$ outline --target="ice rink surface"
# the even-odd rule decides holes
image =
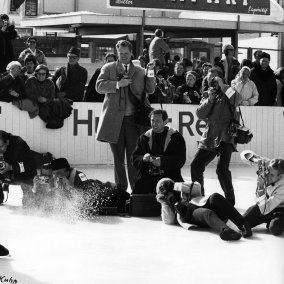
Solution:
[[[109,216],[99,216],[90,221],[82,221],[64,216],[44,216],[38,212],[28,212],[22,208],[21,203],[22,194],[19,187],[14,186],[10,190],[8,202],[0,207],[1,221],[1,234],[0,243],[9,249],[11,256],[7,258],[0,258],[0,283],[34,284],[58,284],[69,283],[107,284],[111,283],[120,284],[184,283],[197,284],[241,284],[284,284],[284,263],[283,258],[284,236],[275,237],[267,233],[264,225],[253,229],[253,237],[234,242],[226,242],[221,240],[218,234],[208,230],[194,229],[188,231],[178,226],[172,226],[164,225],[159,218],[144,218]],[[236,207],[242,214],[246,208],[254,203],[254,198],[256,175],[256,167],[244,166],[231,166],[236,196]],[[89,178],[95,178],[105,181],[113,181],[113,171],[112,166],[77,167],[86,173]],[[206,170],[205,177],[206,194],[217,192],[222,193],[215,172],[214,164]],[[184,178],[188,179],[190,171],[186,166],[182,171]]]

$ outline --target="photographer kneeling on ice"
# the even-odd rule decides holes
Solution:
[[[158,183],[156,189],[157,193],[156,200],[162,204],[162,219],[165,224],[175,224],[177,221],[184,229],[189,229],[194,226],[197,226],[203,228],[211,228],[219,233],[222,240],[239,240],[242,236],[246,238],[252,235],[251,229],[245,221],[241,214],[235,209],[229,201],[225,199],[222,195],[215,193],[207,197],[202,196],[201,185],[197,182],[175,182],[168,178],[163,178]],[[229,218],[239,229],[241,233],[233,230],[225,224]]]
[[[25,185],[32,185],[33,181],[33,178],[36,174],[36,167],[34,162],[33,155],[28,145],[21,137],[13,135],[2,130],[0,130],[0,204],[4,202],[4,197],[3,190],[8,191],[9,184],[16,184],[20,185],[24,191]]]
[[[256,194],[256,204],[247,209],[243,216],[251,228],[255,227],[266,222],[266,227],[273,235],[277,236],[282,234],[284,230],[284,160],[279,158],[270,160],[262,157],[248,150],[241,153],[241,158],[258,164],[259,168],[257,172],[258,176]]]

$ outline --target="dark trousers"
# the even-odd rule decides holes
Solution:
[[[116,144],[112,143],[110,145],[113,154],[114,160],[114,168],[115,182],[118,187],[123,190],[127,190],[128,184],[125,168],[125,154],[126,154],[127,161],[128,177],[132,190],[134,186],[134,181],[137,174],[137,170],[131,163],[130,159],[133,151],[136,145],[137,140],[139,135],[139,131],[134,121],[134,116],[125,116],[122,124],[118,141]]]
[[[227,227],[225,222],[229,219],[240,229],[244,224],[244,219],[240,213],[232,206],[230,202],[221,195],[217,193],[213,193],[209,198],[206,203],[203,207],[198,207],[191,213],[190,223],[194,224],[200,227],[209,227],[216,231],[220,233],[223,229]]]
[[[198,150],[191,164],[191,177],[192,181],[196,181],[200,183],[202,188],[202,193],[204,196],[204,174],[205,168],[218,154],[218,160],[216,172],[218,177],[219,182],[227,200],[229,200],[233,205],[235,201],[234,190],[232,182],[232,177],[229,168],[232,153],[234,150],[232,144],[228,143],[221,142],[218,148],[214,151],[210,151],[202,149],[198,149]]]
[[[254,205],[247,209],[243,216],[245,220],[250,226],[252,228],[261,224],[266,223],[269,230],[273,235],[281,235],[284,231],[284,209],[283,207],[279,208],[276,208],[269,213],[265,215],[262,215],[258,206]]]

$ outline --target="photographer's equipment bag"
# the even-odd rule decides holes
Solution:
[[[129,210],[129,214],[130,216],[139,217],[156,217],[161,215],[161,205],[156,199],[156,195],[154,194],[134,194],[130,196]]]
[[[242,123],[242,125],[239,125],[237,128],[237,135],[235,139],[236,143],[239,144],[246,144],[250,142],[253,137],[253,135],[251,131],[246,127],[245,127],[243,119],[242,114],[240,107],[239,106],[239,111]]]
[[[235,142],[238,144],[248,144],[251,140],[253,137],[253,135],[249,128],[245,127],[240,106],[238,106],[239,111],[241,119],[242,124],[240,124],[237,120],[233,119],[231,120],[228,128],[228,132],[230,136],[235,136]],[[228,101],[230,108],[230,110],[234,118],[234,112],[231,105],[229,99]],[[234,97],[234,101],[235,103],[235,99]]]

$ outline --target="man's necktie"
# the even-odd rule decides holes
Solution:
[[[128,66],[126,65],[124,65],[125,69],[126,74],[128,71]]]

